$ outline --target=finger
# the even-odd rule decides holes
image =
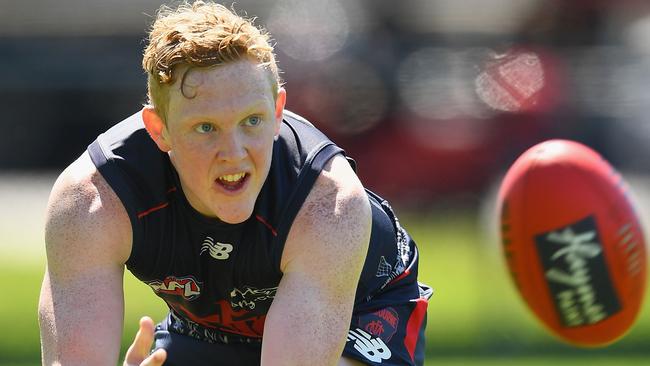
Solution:
[[[157,350],[144,360],[140,365],[141,366],[159,366],[163,365],[163,364],[166,359],[166,351],[162,348]]]
[[[145,316],[140,319],[139,329],[132,344],[127,351],[125,359],[125,362],[130,365],[134,364],[136,365],[141,363],[149,354],[154,336],[154,325],[153,320],[149,317]]]
[[[138,348],[138,352],[142,352],[144,354],[149,354],[154,338],[154,332],[155,328],[153,320],[149,316],[145,316],[140,319],[140,327],[138,332],[134,341],[134,345]]]

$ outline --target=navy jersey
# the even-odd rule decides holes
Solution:
[[[265,317],[281,279],[280,261],[285,242],[293,221],[325,164],[335,155],[345,153],[306,120],[288,111],[284,115],[279,137],[275,142],[269,175],[262,188],[250,218],[239,224],[228,224],[214,218],[208,218],[193,209],[185,197],[177,174],[166,153],[160,151],[146,131],[140,113],[136,113],[99,136],[88,148],[92,161],[122,202],[128,213],[133,229],[132,251],[126,263],[128,269],[168,304],[172,319],[179,319],[222,334],[261,339]],[[355,309],[372,310],[371,301],[379,292],[385,292],[408,275],[416,261],[417,249],[405,230],[401,228],[387,202],[368,190],[372,211],[372,233],[368,253],[356,293]],[[407,297],[416,299],[419,295],[416,285]]]

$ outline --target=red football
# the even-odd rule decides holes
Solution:
[[[622,337],[634,322],[640,310],[646,285],[646,249],[642,229],[624,181],[611,165],[592,149],[579,143],[565,140],[550,140],[529,148],[510,168],[501,185],[498,197],[498,205],[504,254],[513,280],[519,292],[532,311],[553,333],[571,344],[589,347],[605,346]]]

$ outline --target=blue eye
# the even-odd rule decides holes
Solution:
[[[247,118],[246,123],[247,125],[252,126],[256,126],[260,124],[261,124],[262,120],[261,117],[257,116],[251,116]]]
[[[212,125],[208,123],[201,123],[195,127],[195,131],[199,133],[205,133],[212,132],[214,129]]]

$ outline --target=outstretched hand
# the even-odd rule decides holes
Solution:
[[[150,351],[154,338],[154,321],[149,317],[145,316],[140,319],[139,325],[139,329],[131,346],[128,348],[123,366],[161,366],[167,357],[165,349],[159,349],[150,355]]]

